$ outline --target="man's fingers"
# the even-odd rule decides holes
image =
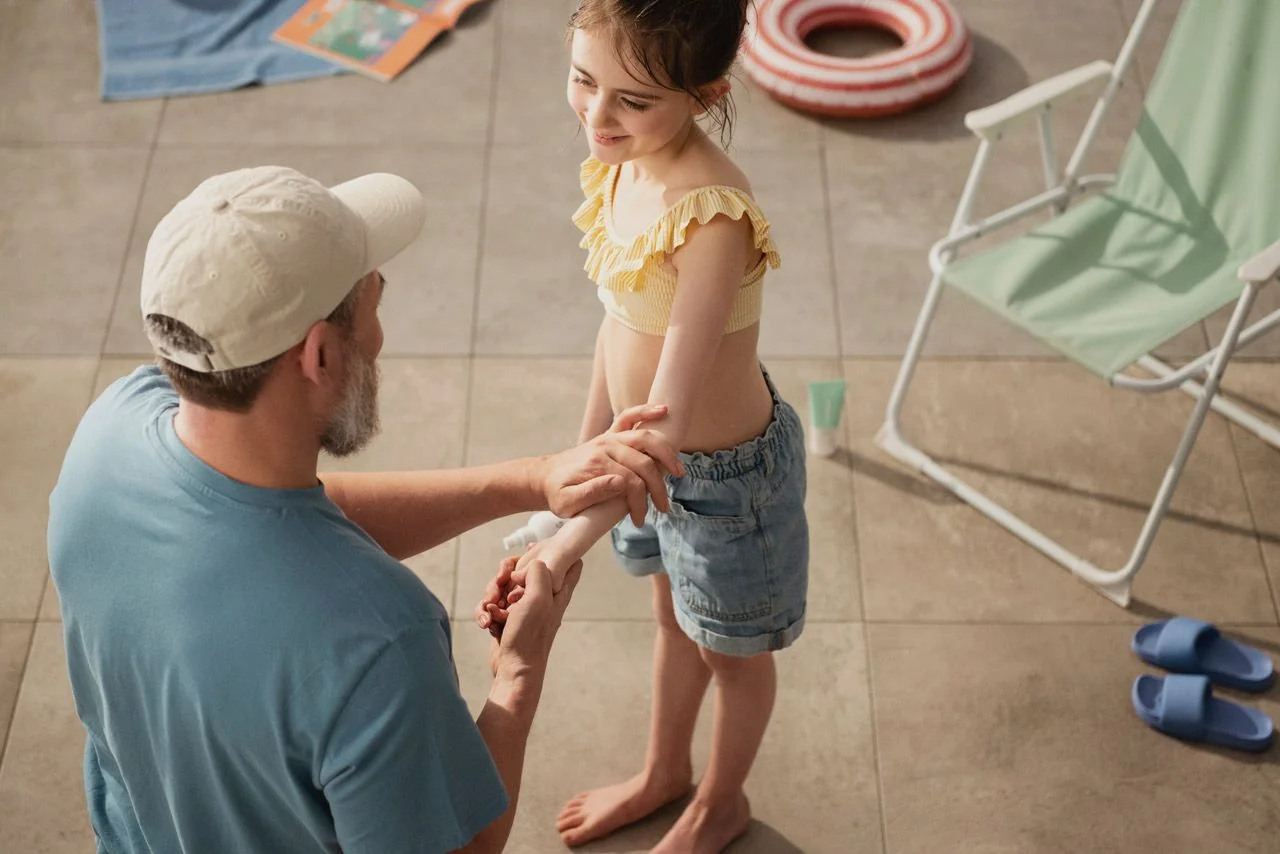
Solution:
[[[521,567],[512,573],[508,587],[521,586],[527,586],[527,578],[529,571],[529,566],[535,561],[531,561],[526,565]]]
[[[627,504],[632,521],[638,527],[643,526],[648,510],[648,504],[651,494],[655,505],[660,511],[667,512],[668,506],[665,483],[659,493],[651,493],[651,485],[629,470],[622,478],[623,496]]]
[[[629,494],[637,488],[636,477],[642,482],[643,489],[653,498],[659,509],[665,511],[670,508],[666,505],[667,493],[666,481],[662,472],[655,461],[644,453],[626,445],[617,445],[612,450],[611,455],[614,461],[625,470],[621,473],[628,479],[627,488]],[[632,503],[629,495],[628,502]]]
[[[685,471],[677,450],[661,434],[651,430],[635,430],[615,437],[618,443],[630,447],[661,464],[666,471],[676,476],[684,476]]]
[[[564,583],[559,593],[555,594],[554,601],[556,624],[560,624],[572,598],[575,589],[581,577],[583,569],[583,561],[578,561],[570,567],[565,576]]]
[[[667,415],[668,409],[667,405],[641,404],[624,410],[615,417],[609,432],[624,432],[634,429],[640,422],[659,420]]]
[[[585,482],[569,487],[565,487],[558,493],[566,509],[564,516],[569,517],[575,516],[591,507],[624,494],[626,490],[626,478],[622,475],[612,473],[595,477]],[[518,578],[518,573],[512,576]]]
[[[581,559],[572,565],[566,574],[565,581],[560,593],[556,594],[558,598],[562,598],[566,601],[572,597],[575,588],[580,580],[584,565]]]
[[[618,497],[624,498],[628,506],[628,514],[637,527],[642,526],[648,510],[648,488],[645,482],[632,472],[614,463],[623,473],[609,474],[596,477],[584,483],[563,489],[560,494],[570,510],[566,515],[573,516],[593,506]],[[666,511],[665,487],[655,501],[659,508]],[[512,577],[518,579],[520,570]]]
[[[550,570],[542,560],[534,560],[524,567],[525,577],[523,583],[524,595],[531,595],[550,598],[553,594],[552,589],[552,580]]]
[[[623,496],[627,504],[630,518],[633,524],[638,528],[643,526],[648,512],[648,493],[643,482],[634,476],[629,478],[624,478],[619,481],[625,490]]]

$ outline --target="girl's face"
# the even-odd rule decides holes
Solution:
[[[594,33],[578,29],[573,34],[567,99],[587,132],[591,154],[603,162],[614,165],[655,153],[676,139],[693,119],[698,110],[697,102],[689,94],[663,88],[648,80],[636,80],[620,60],[611,39],[605,33]]]

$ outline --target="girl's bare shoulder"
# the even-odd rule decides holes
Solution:
[[[675,174],[667,190],[668,201],[673,202],[688,194],[707,187],[730,187],[752,195],[753,190],[747,175],[723,150],[708,140],[696,150],[687,153],[679,171]]]

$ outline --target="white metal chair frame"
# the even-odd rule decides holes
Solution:
[[[1118,91],[1158,0],[1144,0],[1115,62],[1096,61],[1031,86],[994,105],[966,114],[965,124],[981,140],[947,236],[933,245],[928,256],[933,276],[888,404],[886,419],[876,437],[877,444],[894,457],[927,476],[1075,574],[1121,607],[1129,607],[1133,579],[1144,563],[1207,413],[1212,409],[1280,449],[1280,430],[1218,395],[1220,381],[1231,355],[1280,324],[1280,309],[1245,329],[1245,324],[1259,290],[1280,273],[1280,240],[1241,266],[1237,274],[1244,286],[1220,344],[1177,370],[1149,354],[1135,363],[1155,378],[1118,374],[1110,380],[1114,386],[1149,393],[1178,388],[1198,400],[1125,566],[1107,571],[1075,554],[953,474],[907,440],[901,430],[900,413],[944,285],[943,274],[958,248],[1039,211],[1063,212],[1074,196],[1114,183],[1115,174],[1080,175],[1081,166]],[[977,222],[969,221],[976,193],[994,150],[994,145],[1010,130],[1034,117],[1038,121],[1046,191]],[[1050,112],[1054,104],[1105,79],[1105,88],[1093,109],[1065,170],[1059,173],[1051,130]]]

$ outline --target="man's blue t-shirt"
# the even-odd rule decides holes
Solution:
[[[102,851],[116,852],[272,852],[447,852],[463,846],[507,808],[507,794],[458,688],[448,618],[441,604],[408,569],[385,553],[327,498],[322,488],[270,491],[231,480],[194,457],[174,432],[177,395],[157,367],[144,367],[110,387],[88,410],[72,442],[50,502],[49,558],[60,597],[68,662],[77,711],[87,731],[84,771],[89,813]]]

